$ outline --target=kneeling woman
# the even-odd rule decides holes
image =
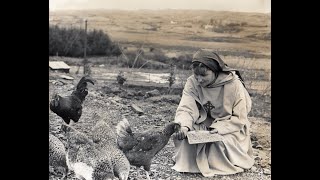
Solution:
[[[206,50],[200,50],[194,54],[192,62],[193,75],[188,78],[184,88],[180,103],[176,111],[175,122],[181,123],[181,130],[174,135],[175,153],[173,157],[175,165],[171,168],[179,172],[201,173],[206,177],[217,175],[235,174],[252,167],[254,163],[251,140],[250,139],[250,123],[248,120],[248,114],[251,109],[251,99],[243,83],[243,81],[238,71],[227,66],[216,53]],[[186,138],[187,131],[204,130],[222,135],[224,140],[220,141],[200,144],[189,144]]]

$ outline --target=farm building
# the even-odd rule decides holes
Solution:
[[[60,72],[69,73],[70,69],[70,65],[69,67],[65,62],[61,61],[49,61],[49,69],[53,71]]]

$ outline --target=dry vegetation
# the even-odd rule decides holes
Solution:
[[[84,27],[81,18],[88,18],[88,29],[101,29],[107,33],[111,39],[122,47],[124,54],[136,53],[140,48],[145,52],[138,61],[134,69],[127,65],[125,57],[89,57],[92,67],[92,76],[98,81],[97,85],[90,87],[88,97],[84,105],[83,116],[76,127],[87,134],[95,122],[91,117],[94,112],[102,114],[109,119],[109,124],[114,125],[124,116],[139,130],[160,126],[169,121],[173,120],[175,110],[180,99],[180,93],[186,79],[190,74],[187,62],[195,51],[200,48],[209,48],[218,52],[229,66],[240,69],[253,100],[253,108],[249,115],[252,123],[252,137],[256,158],[256,163],[253,169],[232,176],[218,176],[213,179],[271,179],[271,74],[271,41],[270,14],[218,12],[212,11],[176,11],[172,10],[154,11],[110,11],[98,10],[94,11],[60,11],[50,12],[50,23],[68,27],[73,26]],[[198,174],[186,174],[174,172],[170,168],[173,164],[171,158],[173,151],[173,144],[170,140],[168,145],[157,156],[151,169],[151,179],[207,179]],[[53,93],[69,94],[81,75],[83,69],[78,67],[83,59],[60,57],[49,57],[49,60],[63,60],[72,67],[69,76],[75,77],[74,81],[65,80],[60,77],[61,73],[49,72],[49,99]],[[158,60],[165,57],[175,60],[177,64],[186,64],[176,69],[176,80],[172,87],[172,91],[168,95],[168,76],[170,72],[169,65]],[[61,119],[49,110],[50,131],[64,140],[64,136],[60,132]],[[121,90],[116,82],[116,75],[122,70],[127,80]],[[138,116],[129,106],[133,103],[138,104],[145,112],[143,116]],[[145,92],[158,89],[161,95],[153,97],[144,98]],[[136,171],[131,170],[130,179],[136,179]],[[52,180],[56,176],[48,175]],[[145,63],[145,68],[139,68]],[[128,56],[132,62],[134,58]],[[76,74],[79,69],[80,74]]]
[[[271,30],[270,25],[271,17],[267,14],[226,12],[206,11],[170,10],[152,11],[109,11],[98,10],[96,11],[56,11],[50,13],[50,23],[68,27],[73,26],[84,27],[82,19],[84,18],[88,19],[88,30],[95,28],[100,29],[108,33],[114,41],[119,42],[123,45],[131,46],[135,47],[133,43],[144,43],[146,47],[151,46],[162,47],[164,50],[177,53],[188,50],[192,51],[200,47],[205,48],[212,48],[220,51],[234,53],[247,53],[255,55],[264,55],[270,58],[270,48],[271,44],[265,40],[270,40],[271,36]],[[217,32],[213,28],[228,29],[231,27],[240,28],[238,32],[221,31]],[[234,43],[232,39],[238,40]],[[266,38],[260,38],[264,36],[265,34]]]

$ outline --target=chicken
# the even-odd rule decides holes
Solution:
[[[66,152],[64,144],[55,136],[49,133],[49,166],[51,166],[58,169],[58,170],[63,172],[63,176],[62,179],[67,179],[68,169],[67,163],[66,160]]]
[[[130,169],[130,164],[124,153],[119,149],[116,143],[116,135],[112,128],[105,122],[102,119],[97,121],[96,125],[93,127],[92,132],[92,138],[95,144],[96,144],[96,148],[102,151],[111,158],[112,165],[114,172],[115,176],[119,178],[121,180],[127,180],[128,178],[129,173]]]
[[[99,180],[114,179],[115,177],[113,172],[113,168],[112,163],[110,157],[101,151],[96,148],[94,142],[88,136],[81,132],[66,124],[62,124],[61,129],[65,132],[67,140],[67,152],[68,166],[70,170],[73,170],[77,178],[81,179],[90,180]]]
[[[133,133],[130,126],[128,120],[124,118],[123,120],[118,123],[116,127],[117,135],[117,144],[120,149],[124,152],[131,165],[135,166],[139,168],[143,165],[143,168],[146,172],[147,178],[150,179],[148,171],[150,171],[151,164],[154,157],[168,142],[172,134],[180,129],[180,124],[172,122],[168,124],[163,128],[159,130],[160,129],[153,129],[142,132]]]
[[[71,93],[71,95],[63,97],[57,94],[54,95],[50,103],[50,109],[64,120],[65,123],[69,124],[71,119],[75,122],[78,122],[82,114],[82,104],[86,97],[88,93],[87,82],[88,82],[94,85],[94,80],[89,76],[85,76],[80,79],[80,80],[77,85],[75,90]]]

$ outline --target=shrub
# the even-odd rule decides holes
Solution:
[[[85,32],[83,29],[71,28],[65,28],[57,26],[49,25],[49,56],[57,55],[61,56],[74,57],[79,57],[83,56],[84,52],[84,43]],[[87,49],[86,54],[89,56],[105,56],[103,55],[111,56],[109,55],[119,56],[121,53],[118,46],[113,43],[107,34],[105,34],[102,30],[98,30],[94,29],[94,30],[87,32]]]

